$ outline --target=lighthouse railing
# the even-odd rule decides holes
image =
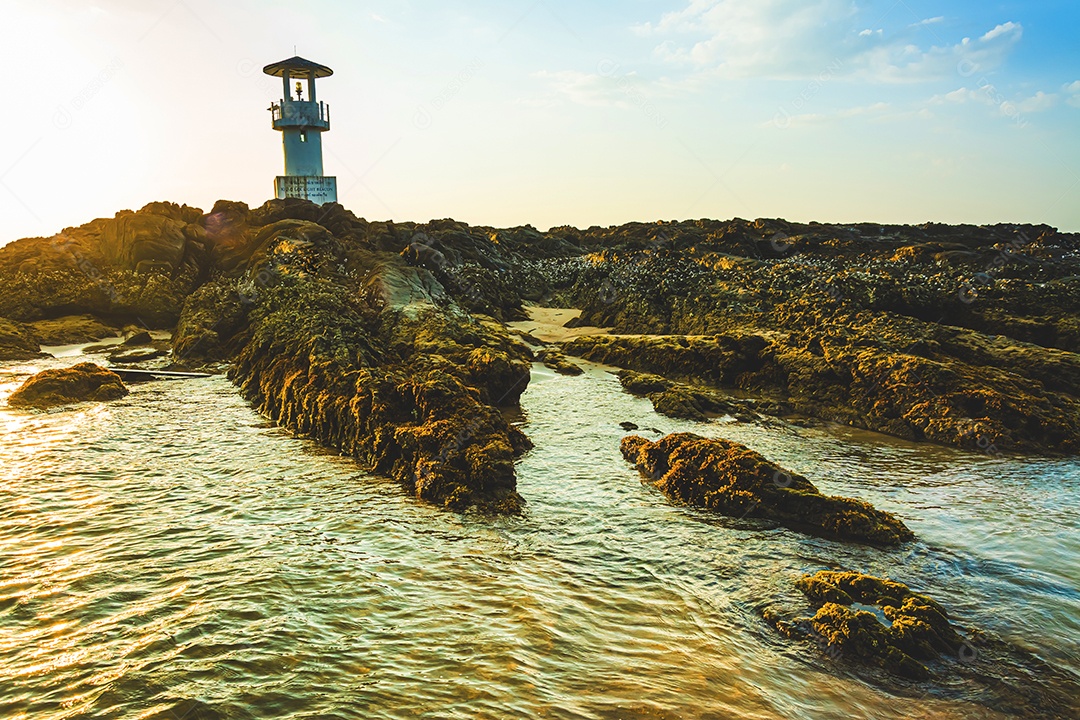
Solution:
[[[329,106],[321,101],[315,102],[307,101],[284,100],[270,104],[273,126],[277,129],[281,126],[300,126],[321,127],[327,130],[329,126],[330,114]]]

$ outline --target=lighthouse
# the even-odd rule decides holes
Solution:
[[[264,67],[264,73],[283,79],[283,99],[278,103],[271,103],[272,128],[282,133],[285,165],[284,175],[276,177],[274,195],[278,198],[301,198],[320,204],[337,201],[336,177],[323,176],[323,166],[321,134],[329,129],[330,108],[316,97],[316,79],[330,76],[334,73],[330,68],[297,56]]]

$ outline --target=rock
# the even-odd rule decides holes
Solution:
[[[808,599],[812,615],[800,616],[768,606],[759,609],[764,619],[785,637],[817,646],[828,659],[853,665],[860,679],[899,693],[911,689],[913,680],[919,683],[919,692],[953,699],[959,686],[971,700],[1004,715],[1038,718],[1074,718],[1079,707],[1076,678],[1066,670],[1050,665],[1028,651],[978,629],[961,629],[942,605],[926,595],[912,591],[907,585],[857,572],[823,571],[797,579],[795,585]]]
[[[257,290],[249,286],[248,295],[241,295],[235,280],[222,280],[209,283],[199,288],[186,299],[172,340],[174,356],[178,362],[196,364],[224,360],[230,356],[230,343],[247,322],[248,312],[258,299]]]
[[[507,422],[497,405],[514,405],[529,382],[529,349],[503,331],[447,304],[444,293],[427,271],[410,268],[398,260],[374,255],[365,278],[355,286],[323,279],[332,272],[333,243],[305,252],[282,251],[271,242],[263,251],[272,260],[280,278],[255,296],[240,349],[230,374],[243,393],[278,423],[361,460],[373,470],[393,477],[418,498],[456,511],[474,506],[492,512],[519,512],[522,500],[516,491],[514,459],[532,445],[526,437]],[[267,265],[253,262],[247,277]],[[293,245],[293,238],[282,235],[275,242]]]
[[[12,407],[25,407],[44,408],[86,401],[107,401],[122,398],[128,394],[128,390],[118,375],[93,363],[80,363],[69,368],[46,370],[31,377],[9,397],[8,404]]]
[[[40,344],[48,346],[58,346],[83,344],[119,335],[119,329],[90,315],[80,315],[76,316],[67,316],[51,319],[34,321],[29,324]]]
[[[641,373],[625,369],[619,371],[617,375],[623,388],[635,395],[644,396],[654,393],[660,393],[665,391],[671,386],[671,382],[658,375],[646,373]]]
[[[33,359],[41,355],[39,343],[37,342],[31,327],[11,321],[5,318],[0,318],[0,361],[13,361]]]
[[[122,345],[128,347],[135,347],[149,345],[154,341],[148,330],[134,333],[125,339]]]
[[[890,672],[914,679],[926,679],[931,674],[922,662],[944,655],[957,658],[965,642],[952,625],[945,609],[929,597],[911,592],[907,585],[854,572],[821,571],[814,575],[806,575],[795,584],[819,609],[813,617],[802,621],[815,633],[824,638],[828,646],[860,661],[873,663]],[[883,624],[875,613],[859,609],[858,605],[878,607],[889,625]]]
[[[765,337],[740,331],[731,335],[701,336],[591,336],[575,338],[564,345],[566,351],[599,362],[718,384],[779,398],[772,408],[865,428],[912,440],[927,440],[984,452],[1080,450],[1080,355],[955,328],[935,327],[900,318],[834,317],[831,325],[817,329],[812,318],[792,313],[786,320],[790,331]],[[663,398],[656,411],[697,420],[710,411],[701,403],[709,394],[682,384],[682,391]],[[622,373],[621,382],[632,391],[665,392],[676,384],[655,375]],[[740,406],[729,400],[724,413]],[[686,391],[694,396],[697,406],[686,397]],[[726,402],[712,393],[715,402]]]
[[[113,352],[109,354],[109,360],[114,363],[121,364],[129,364],[147,361],[162,357],[169,353],[166,349],[151,347],[136,347]]]
[[[573,376],[581,375],[584,371],[577,365],[571,361],[561,352],[555,349],[549,348],[537,353],[537,358],[547,367],[562,375]]]
[[[652,393],[648,396],[655,409],[659,414],[678,419],[683,419],[704,422],[708,421],[708,417],[693,394],[681,388],[670,388],[661,392]]]
[[[728,516],[770,519],[794,530],[825,537],[883,546],[894,546],[914,539],[914,534],[896,517],[858,500],[823,495],[804,477],[786,470],[746,447],[727,440],[706,438],[689,433],[675,433],[653,442],[638,436],[625,437],[620,444],[624,458],[636,465],[640,473],[672,501],[713,510]]]
[[[752,409],[748,401],[730,398],[715,390],[672,381],[658,375],[647,373],[640,373],[629,370],[620,370],[617,374],[624,389],[633,394],[646,397],[651,401],[656,412],[669,417],[704,422],[708,421],[709,415],[734,414],[751,422],[759,417]]]
[[[639,429],[638,425],[632,422],[625,421],[618,424],[623,430],[630,431],[634,431]]]
[[[563,349],[566,353],[583,357],[591,361],[613,365],[640,372],[636,375],[620,375],[620,379],[631,392],[642,394],[665,390],[670,383],[657,375],[675,378],[693,378],[730,386],[737,385],[740,374],[758,370],[763,366],[759,353],[768,346],[768,341],[759,335],[743,334],[704,336],[581,336],[564,343]],[[656,387],[646,391],[641,383],[652,383]]]
[[[101,248],[106,261],[118,267],[138,272],[162,272],[169,274],[180,267],[186,251],[185,222],[149,212],[121,214],[106,223],[101,240]]]

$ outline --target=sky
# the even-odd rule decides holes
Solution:
[[[1032,222],[1080,232],[1080,5],[1073,0],[1016,2],[889,0],[358,0],[0,0],[5,40],[0,46],[7,95],[0,117],[0,241],[43,235],[162,199],[209,209],[217,199],[241,200],[255,207],[269,199],[283,164],[280,135],[271,129],[268,106],[282,95],[280,80],[262,74],[262,66],[298,54],[335,70],[318,84],[318,96],[331,106],[331,129],[323,138],[326,174],[337,176],[341,204],[368,220],[424,221],[446,217],[491,226],[615,225],[633,221],[775,217],[821,222]]]

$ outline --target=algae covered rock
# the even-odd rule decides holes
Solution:
[[[583,374],[583,369],[567,358],[565,354],[558,350],[553,348],[548,348],[537,353],[537,359],[543,363],[546,367],[560,374],[570,376],[577,376]]]
[[[1080,707],[1080,695],[1075,675],[1054,666],[1025,649],[980,630],[961,628],[940,603],[900,582],[850,571],[821,571],[798,579],[794,584],[808,599],[813,615],[792,617],[769,606],[761,611],[764,619],[786,637],[815,645],[831,660],[847,662],[863,679],[892,688],[910,688],[913,681],[929,694],[953,697],[958,687],[974,702],[1006,714],[1034,718],[1074,718]]]
[[[651,373],[643,373],[623,369],[617,375],[624,389],[632,394],[646,397],[651,401],[656,412],[668,417],[703,422],[708,421],[710,415],[731,414],[748,421],[759,418],[749,402],[728,397],[713,389],[676,382]]]
[[[245,327],[253,296],[244,297],[239,290],[235,281],[224,280],[205,284],[186,298],[172,341],[174,357],[181,363],[195,363],[224,360],[230,356],[230,340]]]
[[[16,323],[5,318],[0,318],[0,361],[28,360],[40,356],[40,347],[30,327],[20,323]]]
[[[353,282],[334,274],[334,243],[313,243],[284,253],[279,244],[296,245],[295,231],[280,232],[260,251],[266,262],[253,263],[246,275],[274,266],[277,278],[254,295],[230,375],[253,402],[274,421],[358,459],[373,470],[394,477],[417,498],[455,511],[474,506],[491,512],[520,512],[522,500],[516,491],[514,459],[531,446],[527,438],[507,421],[497,406],[515,404],[528,383],[530,352],[500,328],[475,318],[450,303],[428,271],[407,266],[398,258],[372,255],[367,274]]]
[[[9,397],[8,404],[12,407],[25,407],[44,408],[87,401],[106,401],[118,399],[127,395],[129,391],[117,374],[93,363],[81,363],[68,368],[46,370],[31,377]]]
[[[51,346],[73,345],[92,342],[110,337],[115,337],[120,333],[118,328],[91,315],[74,315],[33,321],[29,323],[33,330],[35,336],[42,345]]]
[[[799,579],[795,585],[819,608],[814,617],[800,621],[827,642],[828,647],[901,676],[923,680],[931,674],[923,662],[943,655],[958,658],[966,643],[952,625],[944,608],[931,598],[913,592],[904,584],[854,572],[822,571]],[[876,613],[862,608],[877,607],[888,624],[882,623]]]
[[[743,445],[722,439],[710,439],[689,433],[674,433],[654,442],[638,436],[625,437],[620,444],[624,458],[636,465],[640,473],[674,502],[711,509],[728,516],[770,519],[794,530],[832,538],[877,545],[897,545],[914,539],[914,534],[896,517],[859,500],[822,495],[805,477],[786,470]]]

